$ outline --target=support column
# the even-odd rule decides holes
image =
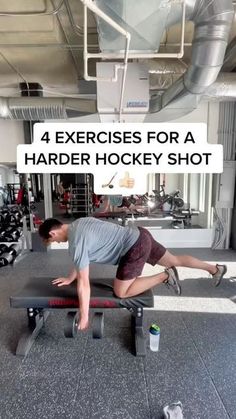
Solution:
[[[49,218],[53,216],[52,204],[52,200],[51,181],[51,174],[45,173],[47,174],[43,174],[43,180],[44,198],[45,216],[45,218]]]

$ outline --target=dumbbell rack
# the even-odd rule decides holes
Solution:
[[[6,266],[13,263],[18,255],[21,253],[22,247],[22,242],[20,238],[22,234],[22,230],[21,226],[22,216],[23,215],[19,208],[15,206],[9,207],[1,208],[0,215],[0,225],[1,229],[0,234],[0,267]]]

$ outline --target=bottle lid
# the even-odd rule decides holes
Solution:
[[[156,335],[160,334],[160,327],[157,325],[156,324],[152,324],[150,328],[150,333],[154,335]]]

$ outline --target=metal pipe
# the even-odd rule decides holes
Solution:
[[[126,40],[126,46],[124,64],[123,71],[122,84],[120,100],[119,109],[119,122],[121,122],[121,117],[123,105],[124,92],[126,79],[127,72],[128,58],[129,49],[130,45],[130,41],[131,37],[127,37]]]
[[[4,43],[0,43],[0,48],[52,48],[56,48],[58,47],[68,49],[83,49],[85,45],[81,44],[77,44],[51,43],[36,43],[22,44]],[[175,43],[169,42],[167,43],[160,43],[160,46],[178,46],[181,44],[179,43]],[[90,44],[89,43],[88,48],[92,48],[97,49],[99,46],[99,44]],[[191,47],[193,43],[184,43],[184,47]],[[123,54],[122,57],[123,59]]]
[[[49,116],[44,119],[57,119],[64,114],[64,117],[70,117],[70,110],[77,112],[77,116],[92,114],[96,114],[97,110],[96,98],[89,98],[86,96],[78,95],[78,97],[70,97],[65,95],[65,97],[0,97],[0,118],[5,118],[33,120],[33,117],[37,114],[44,113]],[[233,73],[221,73],[215,83],[207,89],[202,98],[208,101],[214,100],[223,101],[235,100],[236,96],[236,75]],[[225,117],[225,107],[221,104],[221,111],[219,115],[219,127],[224,123]],[[223,144],[227,144],[227,139],[222,137]],[[235,147],[236,138],[234,133],[234,145],[231,147]],[[233,101],[229,106],[233,107]],[[234,114],[232,112],[232,118],[234,118]],[[226,135],[223,131],[221,135]],[[25,117],[22,116],[24,112]]]
[[[236,66],[236,37],[234,37],[227,48],[225,56],[224,64],[222,68],[223,68],[223,71],[229,72],[233,70]]]
[[[235,101],[236,97],[236,74],[234,73],[220,73],[217,79],[212,85],[208,87],[204,93],[202,95],[202,99],[207,100],[213,100],[215,99],[219,101],[221,100],[225,101],[229,101],[231,100]]]
[[[131,52],[133,53],[129,53],[129,59],[142,59],[161,58],[181,58],[184,56],[180,53],[137,53]],[[125,56],[123,52],[117,52],[115,53],[102,53],[88,54],[88,58],[109,59],[121,59]]]
[[[65,98],[57,97],[59,98],[45,97],[27,97],[15,97],[9,98],[0,97],[0,118],[8,119],[29,120],[59,119],[63,119],[67,117],[67,112],[72,111],[76,111],[79,116],[97,113],[97,109],[96,100],[92,99],[72,98]]]
[[[209,4],[209,0],[203,0],[201,6],[197,6],[193,19],[195,23],[195,32],[194,36],[192,54],[190,67],[184,76],[184,84],[186,89],[193,93],[200,94],[204,92],[206,87],[210,86],[215,81],[222,66],[227,45],[230,30],[234,12],[232,5],[232,0],[214,0]]]
[[[205,101],[236,101],[236,73],[225,73],[220,73],[217,78],[215,82],[205,90],[205,92],[201,95],[201,99]],[[171,84],[172,76],[177,74],[181,75],[181,69],[178,69],[178,72],[174,73],[169,73],[167,69],[166,73],[165,70],[160,70],[160,73],[151,70],[152,80],[152,84],[150,92],[152,95],[161,91],[166,91]],[[173,66],[177,69],[179,67]]]
[[[209,0],[202,0],[201,2],[193,1],[193,6],[192,15],[188,18],[195,23],[195,32],[193,42],[191,63],[186,73],[165,92],[161,97],[150,99],[150,112],[153,113],[159,112],[159,116],[160,120],[167,120],[184,115],[192,111],[196,106],[201,96],[206,90],[210,86],[214,83],[222,66],[234,12],[232,4],[232,0],[212,0],[210,3]],[[156,120],[148,117],[146,121],[150,122]],[[168,106],[169,110],[165,110]]]
[[[185,27],[185,23],[186,9],[186,5],[185,0],[183,0],[183,8],[182,17],[181,34],[181,39],[180,56],[177,58],[182,58],[184,54],[184,43]]]

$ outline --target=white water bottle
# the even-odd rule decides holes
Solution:
[[[157,351],[159,350],[160,332],[160,327],[155,324],[152,324],[149,330],[150,340],[150,349],[153,351]]]

